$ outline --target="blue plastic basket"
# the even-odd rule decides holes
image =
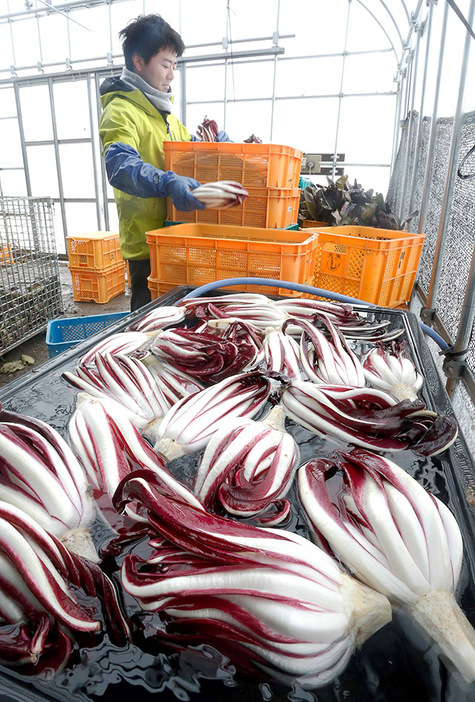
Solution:
[[[47,325],[46,342],[50,358],[59,354],[86,339],[98,333],[114,323],[128,314],[128,312],[117,312],[107,314],[50,320]]]

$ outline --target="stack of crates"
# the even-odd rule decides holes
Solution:
[[[216,280],[234,277],[260,277],[274,280],[268,287],[245,285],[246,292],[257,291],[269,294],[284,293],[274,281],[283,280],[309,284],[313,277],[316,235],[298,232],[298,213],[300,198],[299,179],[303,152],[291,147],[263,143],[172,142],[164,142],[165,168],[179,175],[192,178],[203,184],[218,181],[235,181],[247,188],[248,196],[240,205],[224,210],[207,209],[188,212],[178,211],[168,198],[167,223],[173,225],[147,233],[151,262],[151,274],[148,280],[153,300],[178,285],[189,284],[197,286]]]
[[[203,184],[216,181],[230,180],[240,182],[248,191],[249,195],[241,205],[225,210],[198,210],[190,212],[177,211],[169,198],[167,217],[172,222],[219,224],[237,226],[285,229],[297,223],[300,197],[299,180],[303,152],[291,147],[271,144],[216,142],[165,142],[165,168],[183,176],[191,177]]]
[[[106,303],[115,296],[125,292],[125,263],[121,254],[120,247],[119,234],[114,232],[98,231],[67,236],[69,268],[72,277],[73,297],[74,301],[93,301],[99,303]]]

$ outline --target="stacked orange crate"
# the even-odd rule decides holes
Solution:
[[[74,301],[92,301],[103,304],[125,291],[125,264],[120,251],[119,233],[101,231],[67,236],[69,268],[72,277],[73,297]]]
[[[198,285],[228,277],[261,277],[310,283],[312,279],[316,235],[305,236],[288,230],[297,225],[300,196],[299,181],[302,157],[302,152],[292,147],[270,144],[215,142],[165,142],[165,168],[180,175],[194,178],[202,184],[224,180],[240,182],[248,191],[249,195],[241,205],[224,210],[198,210],[190,212],[178,211],[168,199],[167,220],[175,226],[146,233],[151,253],[152,271],[148,281],[154,298],[173,287],[185,283]],[[270,285],[268,292],[277,292],[278,287]],[[254,289],[258,286],[246,286],[246,290]]]
[[[169,199],[167,216],[169,221],[180,222],[198,222],[239,226],[271,228],[285,228],[297,224],[300,193],[298,185],[302,158],[302,152],[291,147],[271,144],[256,144],[224,142],[165,142],[165,168],[181,175],[194,178],[202,184],[222,180],[232,180],[241,183],[249,192],[248,198],[239,206],[224,210],[198,210],[190,212],[177,211]]]

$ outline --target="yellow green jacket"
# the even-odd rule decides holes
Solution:
[[[165,169],[164,140],[191,141],[191,136],[188,131],[174,115],[158,111],[140,90],[131,88],[118,78],[108,78],[101,86],[101,103],[103,110],[100,121],[99,132],[103,148],[103,156],[110,144],[121,143],[133,147],[143,160],[162,171]],[[163,226],[166,218],[167,200],[163,197],[138,197],[114,188],[114,196],[117,205],[122,258],[141,260],[149,258],[149,250],[146,241],[146,232]]]

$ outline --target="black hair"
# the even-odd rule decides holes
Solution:
[[[174,51],[178,57],[182,55],[185,49],[185,45],[180,35],[158,14],[151,14],[147,15],[141,15],[128,23],[126,27],[119,32],[119,37],[123,39],[122,45],[126,67],[130,70],[134,70],[132,56],[137,53],[146,63],[162,49],[168,48]]]

